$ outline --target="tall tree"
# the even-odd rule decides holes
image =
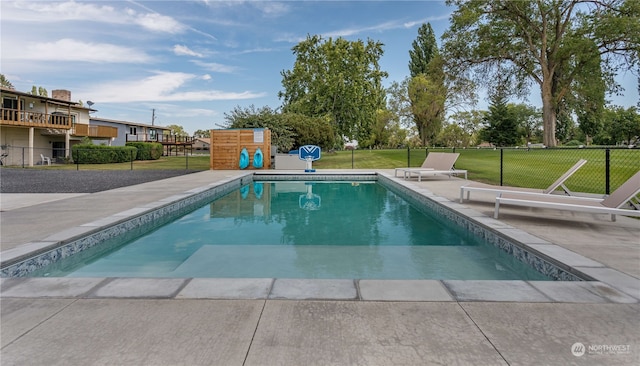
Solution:
[[[508,106],[506,96],[503,90],[500,89],[492,95],[489,107],[489,111],[485,116],[484,121],[486,125],[485,129],[481,131],[481,137],[491,143],[498,146],[512,146],[516,144],[519,138],[516,119],[512,111]]]
[[[342,38],[323,40],[322,36],[310,36],[292,48],[296,58],[293,69],[281,72],[283,89],[278,95],[283,101],[283,112],[288,113],[298,113],[312,117],[329,116],[339,137],[345,137],[349,139],[367,139],[378,109],[384,108],[384,91],[381,79],[387,77],[387,73],[380,70],[379,60],[383,53],[383,44],[369,39],[365,42],[361,40],[351,41]]]
[[[410,57],[409,66],[411,78],[409,82],[409,98],[414,121],[423,147],[433,141],[440,131],[445,111],[445,104],[447,95],[445,84],[444,65],[439,53],[434,32],[430,24],[426,23],[419,28],[417,37],[412,44],[412,48],[409,52]]]
[[[550,0],[528,1],[498,0],[447,0],[447,4],[458,6],[452,16],[450,29],[444,34],[444,51],[449,73],[456,76],[465,75],[490,83],[495,79],[494,74],[499,71],[515,76],[516,82],[512,91],[519,95],[527,95],[529,83],[536,83],[541,91],[545,146],[556,146],[556,120],[562,106],[572,106],[563,102],[566,96],[581,91],[575,88],[577,77],[605,80],[609,90],[617,89],[612,77],[619,69],[632,69],[638,61],[640,53],[640,4],[637,0]],[[602,72],[591,74],[584,72],[586,65],[592,65],[595,59],[601,60]]]
[[[412,48],[409,52],[410,57],[409,66],[410,75],[412,78],[422,74],[427,74],[429,71],[429,64],[434,57],[438,54],[438,47],[436,42],[436,38],[430,23],[423,23],[418,30],[418,36],[412,43]]]
[[[416,125],[422,146],[427,146],[440,132],[445,114],[445,100],[447,95],[444,80],[444,74],[442,71],[441,57],[436,57],[429,63],[430,69],[427,74],[420,74],[412,78],[409,83],[409,98],[411,102],[411,108],[415,125]]]

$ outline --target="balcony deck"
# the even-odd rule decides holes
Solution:
[[[4,125],[22,127],[51,128],[60,129],[71,129],[72,127],[71,120],[68,115],[57,112],[53,114],[49,114],[43,113],[12,109],[0,108],[0,125]]]
[[[97,125],[93,126],[85,124],[76,124],[72,132],[72,135],[79,136],[97,138],[118,138],[118,130],[116,127],[106,126]]]

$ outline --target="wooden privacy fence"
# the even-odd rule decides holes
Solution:
[[[210,130],[211,141],[210,150],[210,168],[218,170],[236,170],[240,169],[240,155],[243,148],[246,148],[249,155],[249,164],[246,170],[257,169],[253,165],[255,155],[258,148],[261,150],[263,162],[261,169],[269,169],[271,165],[271,131],[268,129],[229,129],[225,130]]]

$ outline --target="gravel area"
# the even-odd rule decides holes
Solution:
[[[58,170],[36,169],[0,168],[0,193],[92,193],[178,176],[195,172],[191,170],[114,170],[109,171],[79,170]]]

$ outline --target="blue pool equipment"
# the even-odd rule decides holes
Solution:
[[[257,199],[261,199],[264,190],[264,186],[263,182],[254,182],[253,184],[253,188],[255,196]]]
[[[245,185],[240,188],[240,191],[242,199],[246,199],[248,196],[250,189],[249,185]]]
[[[240,169],[246,169],[249,165],[249,154],[246,148],[243,148],[241,151],[239,165]]]
[[[315,169],[312,168],[312,161],[319,160],[321,156],[321,149],[319,146],[311,145],[303,145],[298,151],[298,155],[300,160],[306,161],[306,167],[305,172],[315,172]]]
[[[253,166],[258,169],[263,167],[263,154],[260,148],[257,148],[256,152],[254,153]]]
[[[306,189],[306,194],[300,195],[299,198],[299,207],[305,210],[311,211],[315,211],[320,209],[321,203],[321,196],[313,193],[313,183],[305,183]]]

